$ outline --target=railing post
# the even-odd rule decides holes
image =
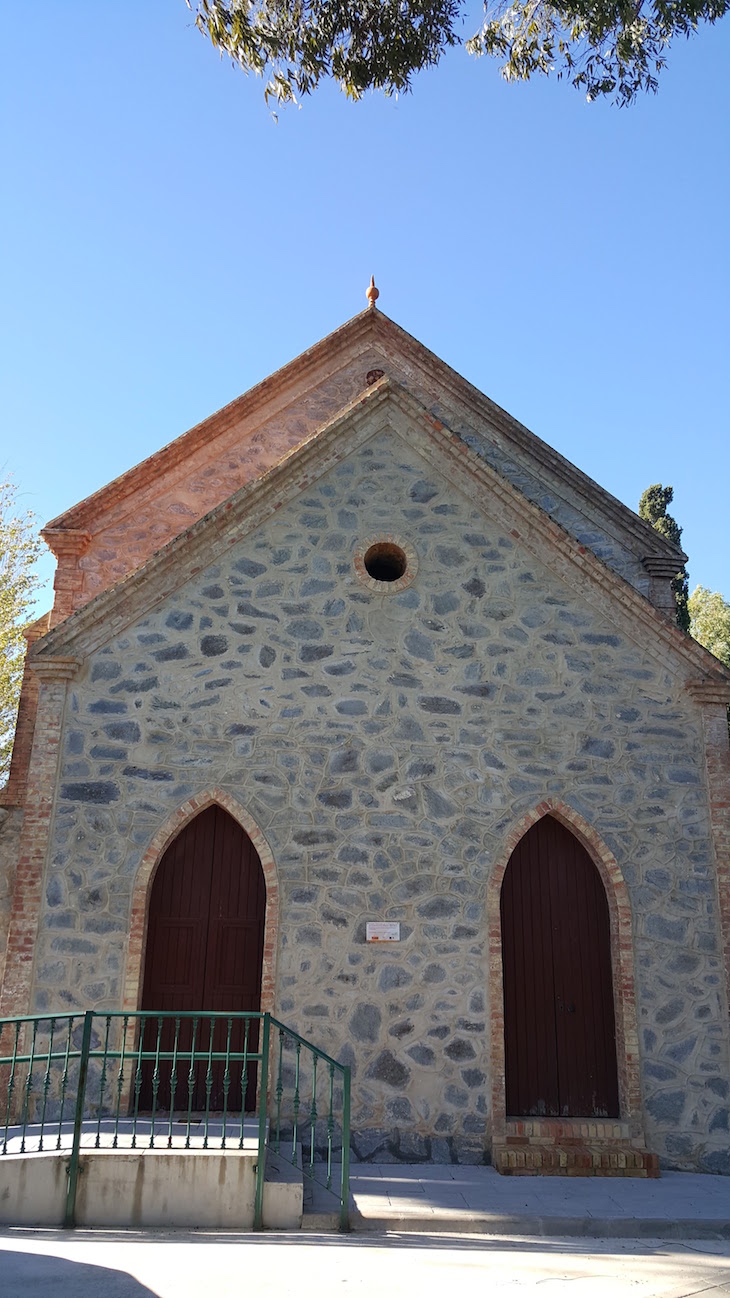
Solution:
[[[263,1023],[261,1049],[261,1070],[259,1086],[258,1152],[254,1212],[254,1230],[261,1230],[263,1225],[263,1200],[266,1154],[266,1128],[268,1097],[268,1079],[270,1028],[270,1015],[267,1011],[263,1017]],[[245,1089],[246,1081],[242,1077],[242,1085]]]
[[[340,1221],[340,1230],[346,1232],[350,1230],[349,1207],[349,1174],[350,1152],[350,1106],[351,1072],[350,1066],[344,1066],[343,1071],[343,1104],[342,1127],[342,1151]]]
[[[64,1228],[73,1228],[75,1223],[75,1208],[79,1169],[79,1160],[86,1085],[93,1018],[93,1011],[87,1011],[84,1016],[84,1022],[81,1049],[71,1157],[69,1165],[66,1206],[64,1222]]]

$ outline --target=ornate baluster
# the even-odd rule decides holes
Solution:
[[[228,1101],[228,1097],[231,1079],[230,1074],[230,1052],[232,1028],[233,1019],[228,1019],[226,1050],[225,1066],[223,1082],[223,1127],[221,1148],[225,1150],[226,1144],[226,1132]]]
[[[278,1062],[276,1088],[276,1119],[275,1150],[278,1154],[280,1150],[280,1139],[281,1111],[283,1092],[283,1052],[284,1034],[283,1030],[279,1029],[279,1039]]]
[[[310,1177],[314,1177],[314,1160],[315,1138],[315,1131],[317,1115],[316,1093],[317,1075],[317,1055],[313,1053],[312,1058],[313,1065],[312,1086],[312,1100],[310,1112],[310,1140],[309,1173]]]
[[[74,1019],[72,1015],[68,1020],[67,1025],[67,1036],[64,1057],[64,1063],[61,1082],[61,1098],[56,1149],[60,1150],[62,1143],[62,1129],[69,1075],[69,1061]]]
[[[212,1063],[214,1032],[214,1028],[215,1020],[211,1018],[209,1021],[209,1043],[205,1085],[206,1097],[203,1149],[208,1149],[208,1139],[211,1095],[213,1082]]]
[[[116,1103],[115,1120],[112,1144],[112,1148],[117,1148],[118,1144],[119,1122],[124,1079],[125,1054],[127,1039],[129,1016],[125,1015],[122,1021],[122,1039],[118,1074],[116,1086]]]
[[[293,1105],[293,1116],[292,1158],[291,1160],[294,1166],[298,1166],[297,1149],[298,1127],[298,1118],[300,1103],[300,1092],[299,1088],[300,1078],[300,1065],[301,1043],[297,1040],[295,1048],[296,1055],[295,1066],[295,1083]]]
[[[104,1051],[100,1081],[99,1104],[96,1135],[94,1144],[96,1149],[100,1147],[100,1134],[102,1115],[104,1094],[106,1085],[108,1054],[109,1039],[111,1023],[111,1016],[107,1014],[104,1047]]]
[[[147,1016],[141,1013],[140,1020],[139,1042],[135,1064],[134,1092],[133,1126],[131,1148],[136,1148],[137,1128],[140,1095],[142,1082],[142,1060],[144,1049],[144,1039],[147,1021]]]
[[[335,1068],[333,1063],[329,1063],[329,1103],[327,1125],[327,1190],[331,1189],[332,1179],[332,1158],[333,1136],[335,1124],[334,1119],[334,1078]]]
[[[33,1069],[35,1061],[35,1054],[38,1026],[38,1020],[36,1019],[33,1024],[33,1029],[27,1079],[24,1091],[24,1097],[22,1117],[22,1131],[20,1153],[25,1153],[26,1132],[30,1102],[30,1097],[32,1082]]]
[[[158,1016],[157,1023],[157,1032],[155,1048],[155,1056],[152,1083],[152,1104],[149,1147],[154,1148],[155,1121],[156,1115],[158,1094],[160,1082],[160,1059],[161,1037],[163,1019]]]
[[[197,1017],[194,1017],[192,1039],[190,1051],[190,1063],[188,1075],[188,1103],[187,1126],[185,1148],[190,1148],[190,1136],[192,1107],[195,1084],[195,1066],[196,1044],[199,1020]]]
[[[241,1113],[240,1126],[239,1149],[243,1149],[244,1139],[245,1107],[247,1084],[248,1054],[249,1030],[249,1025],[250,1021],[246,1017],[244,1029],[244,1034],[243,1057],[241,1071]]]
[[[175,1018],[175,1034],[174,1039],[172,1064],[170,1078],[170,1110],[167,1146],[171,1149],[172,1143],[174,1113],[177,1084],[177,1061],[179,1038],[180,1018]]]
[[[56,1021],[54,1017],[50,1019],[50,1030],[49,1041],[45,1072],[43,1084],[43,1096],[40,1129],[39,1146],[39,1151],[43,1151],[43,1145],[45,1118],[50,1085],[54,1033]]]
[[[342,1079],[342,1137],[340,1197],[340,1229],[348,1232],[350,1223],[349,1212],[349,1171],[350,1149],[350,1115],[351,1099],[350,1095],[351,1075],[349,1066],[338,1066]]]
[[[9,1123],[12,1104],[13,1095],[15,1087],[16,1065],[18,1050],[18,1044],[21,1025],[19,1021],[15,1025],[14,1043],[9,1080],[4,1130],[2,1154],[7,1153]]]

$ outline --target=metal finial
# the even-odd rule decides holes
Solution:
[[[371,307],[374,307],[379,295],[379,291],[375,285],[374,276],[371,275],[370,285],[366,291],[366,296]]]

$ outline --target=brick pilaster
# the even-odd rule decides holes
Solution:
[[[49,833],[54,803],[67,682],[77,673],[79,662],[74,659],[65,658],[45,661],[29,661],[29,667],[40,677],[33,744],[27,780],[25,809],[8,935],[5,972],[0,1003],[0,1015],[7,1016],[29,1013],[33,960],[37,934]]]
[[[649,599],[663,616],[672,623],[676,623],[676,602],[671,583],[680,569],[681,563],[665,556],[647,556],[641,561],[650,578]]]
[[[85,602],[84,593],[84,572],[80,565],[79,561],[91,543],[91,535],[86,530],[45,528],[41,535],[58,560],[54,581],[54,604],[51,616],[51,625],[55,627]]]
[[[0,806],[17,807],[24,804],[28,770],[30,763],[37,709],[39,686],[38,678],[30,667],[26,656],[8,782],[0,794]],[[34,643],[50,629],[50,612],[26,628],[23,633],[29,650]]]

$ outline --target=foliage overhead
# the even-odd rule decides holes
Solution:
[[[653,526],[652,527],[680,550],[682,530],[672,515],[668,514],[667,510],[673,499],[673,490],[671,486],[664,487],[660,484],[653,484],[644,491],[639,502],[639,515]],[[688,576],[686,567],[682,566],[671,582],[677,608],[677,623],[683,631],[690,631],[690,615],[688,609]]]
[[[30,512],[19,513],[16,500],[17,490],[11,479],[0,480],[0,787],[4,784],[8,775],[26,647],[22,629],[28,620],[38,582],[33,567],[43,548],[36,532],[36,520]]]
[[[730,666],[730,605],[719,592],[713,592],[699,585],[689,597],[688,604],[690,619],[690,634],[729,668]]]
[[[632,102],[641,91],[657,91],[659,74],[666,63],[666,53],[673,38],[691,36],[702,22],[715,23],[730,7],[730,0],[510,0],[484,0],[483,22],[469,40],[461,30],[472,6],[465,0],[222,0],[187,0],[199,29],[224,53],[245,70],[267,76],[266,98],[285,104],[313,91],[322,79],[332,77],[350,98],[357,99],[372,88],[388,95],[409,91],[414,73],[438,63],[449,46],[465,44],[470,55],[491,55],[503,60],[501,71],[506,80],[527,80],[535,74],[553,75],[584,91],[590,101],[604,95],[620,105]]]

